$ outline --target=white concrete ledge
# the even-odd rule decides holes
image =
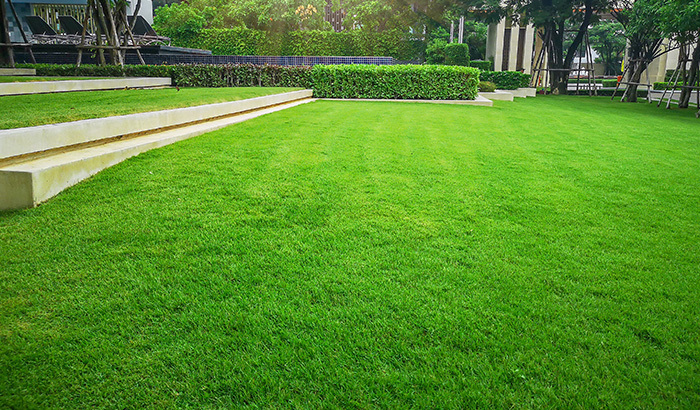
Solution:
[[[0,76],[32,76],[36,75],[36,69],[20,68],[0,68]]]
[[[531,88],[527,87],[525,88],[519,88],[515,90],[505,90],[512,93],[513,93],[514,96],[523,98],[530,97],[535,97],[536,95],[536,88]]]
[[[0,83],[0,95],[10,95],[33,94],[65,92],[104,90],[130,88],[145,88],[171,86],[171,78],[151,77],[139,77],[137,78],[113,78],[86,80],[41,81],[20,82],[6,83]]]
[[[301,90],[243,100],[176,109],[126,115],[31,127],[4,130],[0,130],[0,159],[8,158],[106,139],[194,122],[237,113],[292,101],[313,96],[311,90]]]
[[[671,99],[671,103],[678,103],[681,94],[681,90],[667,90],[664,97],[664,90],[651,90],[648,97],[651,101],[658,102],[663,96],[663,100],[662,104],[666,104],[669,98]],[[697,105],[698,93],[700,91],[691,91],[689,105]]]
[[[487,99],[493,100],[508,101],[513,101],[514,96],[512,92],[508,91],[501,90],[497,90],[493,92],[479,92],[479,96],[481,96]]]
[[[352,101],[391,102],[414,103],[424,103],[447,104],[462,105],[485,106],[493,106],[493,102],[490,100],[479,95],[475,100],[438,100],[416,99],[344,99],[326,98],[322,98],[319,100],[338,101]]]
[[[248,103],[229,106],[227,114],[218,104],[169,111],[180,112],[186,111],[190,119],[199,118],[193,122],[173,121],[173,125],[180,125],[173,128],[159,129],[149,126],[143,132],[153,131],[144,135],[114,140],[96,145],[77,146],[72,149],[55,151],[33,159],[17,158],[6,160],[4,165],[0,161],[0,210],[18,209],[32,207],[54,196],[63,190],[95,174],[104,169],[140,153],[208,132],[245,120],[312,101],[310,89],[240,101],[236,103],[257,100],[252,104]],[[205,109],[209,108],[209,117],[203,116],[197,109]],[[127,123],[131,117],[140,113],[121,117]],[[164,114],[164,111],[146,114]],[[135,129],[124,124],[126,129]]]

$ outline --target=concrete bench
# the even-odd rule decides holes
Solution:
[[[0,83],[0,95],[12,95],[31,94],[52,93],[78,91],[87,91],[121,89],[128,88],[144,88],[167,87],[171,85],[171,78],[165,77],[134,77],[132,78],[112,78],[85,80],[38,81],[22,82]]]
[[[0,210],[25,208],[34,206],[54,196],[63,190],[104,169],[145,151],[218,129],[237,122],[311,101],[312,90],[297,91],[237,101],[153,112],[86,120],[57,124],[6,130],[0,130]]]
[[[0,76],[36,76],[36,69],[18,68],[0,68]]]

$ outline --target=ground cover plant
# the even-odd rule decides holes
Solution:
[[[691,112],[611,102],[606,98],[540,96],[486,107],[376,102],[319,101],[262,117],[138,156],[104,171],[34,209],[0,214],[0,408],[175,408],[377,408],[697,408],[700,404],[700,271],[700,127]]]
[[[176,108],[238,100],[297,90],[299,88],[271,87],[239,87],[237,88],[195,88],[139,89],[96,91],[8,96],[0,96],[0,129],[6,129],[65,122],[86,119]]]

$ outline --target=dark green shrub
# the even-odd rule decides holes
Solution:
[[[682,88],[678,86],[674,87],[670,82],[656,82],[652,85],[653,90],[671,90],[675,88],[677,90],[681,90]],[[643,88],[646,89],[646,87]]]
[[[480,71],[480,81],[489,81],[495,83],[498,89],[502,89],[506,90],[511,89],[515,89],[529,86],[530,79],[531,75],[515,71]]]
[[[476,99],[478,80],[478,69],[457,66],[405,65],[382,66],[372,65],[315,65],[312,70],[314,96],[322,98],[366,98],[389,99]]]
[[[438,65],[445,64],[446,60],[446,48],[448,43],[441,39],[435,39],[430,42],[427,47],[426,52],[426,64],[436,64]]]
[[[472,60],[469,62],[469,66],[477,68],[483,71],[492,71],[493,69],[493,64],[491,61],[487,60]]]
[[[411,39],[408,34],[397,30],[378,32],[369,32],[358,30],[340,32],[316,30],[293,31],[282,34],[238,27],[229,29],[203,29],[194,34],[189,31],[184,34],[169,31],[172,37],[173,45],[211,50],[214,55],[278,55],[301,56],[387,56],[402,60],[415,60],[421,58],[425,50],[422,41]]]
[[[469,66],[470,59],[469,52],[469,44],[450,43],[445,46],[444,50],[445,56],[445,64],[448,65]]]
[[[616,79],[603,79],[602,82],[602,86],[605,87],[616,87],[618,82],[617,81]]]
[[[83,65],[76,69],[75,65],[27,64],[23,67],[35,68],[38,76],[90,76],[99,77],[103,76],[116,77],[122,76],[133,77],[171,77],[173,85],[185,87],[222,87],[245,86],[275,86],[311,88],[311,66],[285,66],[242,64],[210,65],[198,64],[161,66],[145,65],[108,66]]]
[[[495,86],[497,85],[492,82],[488,81],[480,81],[479,84],[478,88],[480,92],[491,92],[495,91],[497,87]]]

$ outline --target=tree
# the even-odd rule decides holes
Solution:
[[[594,20],[594,12],[608,9],[611,2],[607,0],[506,0],[504,8],[514,21],[521,18],[542,30],[544,45],[547,52],[548,66],[551,70],[550,77],[551,81],[550,85],[554,93],[566,94],[569,75],[576,52],[584,39],[588,27]],[[567,25],[575,26],[572,41],[565,46],[565,40],[569,34],[567,30]]]
[[[623,25],[628,43],[627,60],[627,70],[629,74],[629,83],[622,97],[622,101],[637,102],[637,89],[643,73],[652,61],[665,52],[661,47],[664,39],[660,26],[658,10],[658,0],[623,0],[623,6],[620,10],[613,13],[616,19]]]
[[[616,75],[620,74],[620,68],[626,45],[623,26],[619,22],[613,21],[603,21],[588,28],[591,46],[597,53],[599,57],[595,61],[604,64],[605,70],[605,75]]]
[[[682,83],[687,86],[695,85],[698,81],[700,62],[700,0],[669,0],[658,4],[658,14],[660,17],[660,24],[662,32],[667,36],[682,44],[695,45],[692,55],[680,57],[690,57],[690,65],[687,70],[683,74]],[[691,88],[683,88],[679,100],[679,108],[688,108],[691,94]]]
[[[3,4],[0,4],[0,43],[8,44],[11,42],[8,27],[7,10],[5,6],[5,0],[0,0]],[[5,65],[14,66],[14,54],[12,49],[10,46],[4,47],[0,46],[0,65]]]

